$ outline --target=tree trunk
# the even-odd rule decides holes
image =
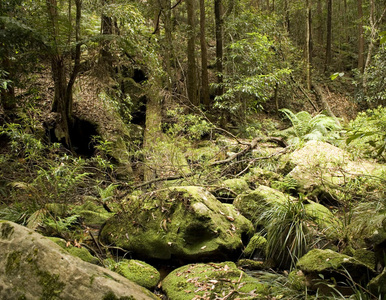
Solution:
[[[113,57],[110,50],[110,42],[108,39],[104,39],[101,43],[101,51],[100,49],[101,62],[102,66],[107,69],[110,74],[114,73],[113,72]],[[101,19],[101,34],[104,35],[112,35],[113,33],[113,20],[111,16],[108,16],[103,13],[102,12]],[[101,5],[102,9],[108,4],[108,0],[101,0]]]
[[[323,14],[322,7],[322,0],[318,0],[317,3],[317,10],[316,8],[318,19],[318,23],[316,37],[317,41],[319,45],[323,45],[323,27],[324,23],[322,19]]]
[[[357,0],[358,12],[358,22],[359,20],[358,27],[358,68],[361,73],[363,73],[364,67],[364,38],[363,19],[363,15],[362,0]]]
[[[201,55],[201,87],[203,104],[204,104],[206,108],[209,108],[210,103],[209,92],[209,84],[207,64],[208,59],[207,56],[207,50],[205,34],[206,25],[205,6],[205,2],[204,0],[200,0],[200,33]]]
[[[311,90],[311,73],[312,53],[312,20],[311,9],[312,5],[311,0],[307,0],[306,3],[307,6],[306,11],[306,19],[307,17],[306,24],[306,66],[306,72],[307,88]]]
[[[56,138],[61,141],[71,150],[72,146],[70,136],[70,130],[72,119],[73,87],[77,76],[79,72],[80,64],[81,47],[80,40],[80,32],[81,12],[82,0],[75,0],[76,9],[75,34],[76,43],[74,65],[70,74],[68,82],[67,82],[65,62],[65,57],[61,50],[61,46],[58,41],[60,32],[59,31],[57,4],[57,0],[46,0],[47,10],[48,16],[50,20],[50,27],[52,42],[51,66],[54,84],[54,99],[52,107],[52,111],[58,113],[59,117],[55,130]]]
[[[222,7],[222,0],[214,0],[214,2],[215,8],[214,6],[215,14],[215,24],[216,46],[216,70],[217,74],[216,74],[218,86],[216,93],[217,96],[221,96],[223,93],[223,30]]]
[[[332,0],[327,0],[327,38],[326,49],[325,66],[324,71],[328,73],[330,65],[331,63],[332,51],[331,47],[332,49]]]
[[[288,1],[290,0],[284,0],[284,5],[285,21],[285,27],[288,33],[289,33],[290,29],[290,24],[289,9],[289,5]]]
[[[188,32],[189,30],[188,37],[187,54],[188,62],[187,81],[188,99],[193,105],[198,106],[199,104],[199,99],[197,95],[197,71],[195,59],[195,27],[194,0],[187,0],[186,3],[187,7],[188,23]]]
[[[147,94],[148,98],[146,106],[146,122],[144,136],[143,146],[145,153],[144,164],[145,162],[144,175],[144,181],[154,180],[157,176],[157,167],[162,163],[158,161],[157,150],[157,145],[164,139],[161,127],[162,115],[161,94],[160,96],[159,89],[154,87],[153,84],[148,83],[149,86]]]
[[[174,77],[172,73],[172,69],[171,64],[172,66],[173,52],[173,43],[172,34],[173,26],[171,16],[171,1],[169,0],[165,0],[164,3],[164,7],[165,5],[163,12],[164,19],[165,41],[164,45],[165,47],[165,64],[167,76],[168,76],[167,81],[167,86],[169,91],[171,91],[172,87],[173,86],[175,81]]]

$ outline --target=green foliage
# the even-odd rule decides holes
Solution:
[[[105,188],[99,187],[101,186],[96,186],[97,191],[102,201],[102,202],[106,202],[110,200],[114,195],[114,193],[116,189],[118,186],[117,184],[110,184]]]
[[[386,100],[386,79],[385,75],[386,69],[386,46],[384,43],[380,48],[373,58],[372,63],[367,70],[365,75],[367,83],[364,92],[362,99],[371,107],[375,107],[378,105],[384,105]]]
[[[49,202],[63,202],[68,203],[71,199],[71,195],[75,192],[76,188],[80,185],[89,174],[83,170],[85,164],[85,160],[81,158],[75,158],[67,156],[64,156],[60,162],[48,166],[48,168],[41,168],[38,170],[36,179],[33,181],[32,186],[34,186],[41,198]]]
[[[284,133],[288,136],[290,144],[297,145],[301,142],[311,140],[328,141],[332,141],[340,138],[339,132],[340,134],[341,127],[337,120],[324,114],[320,114],[313,116],[309,113],[305,111],[294,113],[288,109],[281,109],[280,111],[284,113],[286,117],[290,120],[293,126],[288,130]]]
[[[167,111],[167,116],[172,119],[172,123],[167,131],[170,135],[174,137],[183,136],[190,140],[198,140],[206,134],[210,133],[213,128],[213,124],[209,122],[201,116],[193,114],[186,114],[181,106]]]
[[[271,259],[279,266],[285,268],[290,268],[294,267],[298,259],[304,255],[317,241],[311,239],[312,235],[309,229],[310,224],[312,224],[312,217],[306,214],[304,207],[303,199],[301,198],[295,201],[289,200],[282,204],[278,203],[264,211],[260,216],[260,222],[264,222],[266,225],[265,229],[267,236],[267,258]]]
[[[346,142],[350,146],[349,150],[352,152],[358,152],[363,154],[368,157],[376,157],[384,159],[384,155],[386,147],[386,108],[379,106],[378,108],[359,113],[355,120],[351,121],[348,128],[347,133],[348,136]]]
[[[7,135],[10,139],[10,143],[11,151],[19,157],[23,158],[28,162],[30,162],[41,158],[43,151],[45,147],[42,142],[38,139],[31,133],[27,133],[25,129],[20,124],[14,123],[9,123],[0,127],[0,133]]]
[[[229,58],[233,72],[223,74],[224,81],[225,93],[221,96],[216,97],[216,107],[230,111],[232,114],[236,114],[237,110],[244,109],[255,111],[260,108],[262,103],[266,102],[272,95],[274,90],[278,84],[285,84],[285,79],[292,71],[288,68],[280,65],[275,49],[274,41],[266,35],[256,32],[246,34],[245,38],[241,39],[230,44],[229,49]]]
[[[13,82],[9,80],[8,81],[7,76],[9,73],[4,70],[0,68],[0,89],[6,90],[8,86]]]
[[[54,217],[49,217],[44,219],[44,226],[54,235],[64,236],[64,232],[69,232],[72,226],[78,222],[79,215],[72,215],[64,218],[58,217],[60,216]]]

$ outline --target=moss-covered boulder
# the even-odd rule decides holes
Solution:
[[[378,300],[380,295],[382,297],[379,299],[386,299],[386,268],[384,268],[382,273],[372,279],[368,285],[368,287],[371,293],[377,297]]]
[[[256,189],[249,193],[245,193],[240,195],[235,199],[233,203],[236,208],[247,218],[252,221],[255,226],[261,225],[258,220],[261,213],[269,207],[271,207],[277,204],[283,204],[287,202],[291,197],[281,192],[266,186],[261,185]]]
[[[264,260],[266,255],[267,240],[262,236],[259,234],[255,234],[251,239],[246,248],[245,248],[243,253],[244,257],[257,259],[258,260]]]
[[[222,182],[222,183],[215,187],[210,190],[213,195],[219,200],[222,202],[231,203],[232,203],[235,198],[240,194],[245,193],[250,191],[250,189],[248,183],[243,179],[239,178],[235,178],[233,179],[228,179]]]
[[[185,187],[174,187],[150,193],[130,202],[124,210],[107,221],[101,232],[100,236],[104,243],[116,245],[134,253],[140,258],[145,259],[151,258],[164,260],[174,258],[190,261],[195,260],[214,260],[233,258],[241,253],[243,246],[242,240],[248,240],[253,233],[253,225],[231,206],[223,204],[203,188],[192,186]]]
[[[242,177],[250,186],[260,186],[258,185],[270,186],[272,182],[281,180],[282,179],[281,175],[272,171],[257,167],[255,167],[250,169],[248,173]]]
[[[123,259],[117,262],[111,259],[106,259],[105,263],[109,268],[110,270],[114,271],[128,279],[152,291],[160,281],[160,273],[152,266],[142,261],[131,259]]]
[[[120,275],[107,269],[85,262],[80,259],[69,254],[62,248],[47,238],[23,226],[7,221],[0,221],[0,299],[61,299],[65,300],[82,299],[93,299],[97,300],[110,299],[159,299],[154,294]]]
[[[192,264],[181,267],[171,272],[162,282],[162,288],[169,300],[209,299],[266,299],[267,286],[261,283],[256,279],[239,270],[233,262],[228,261],[221,263],[199,264]]]
[[[339,235],[339,230],[342,226],[341,221],[326,207],[318,203],[312,201],[308,201],[308,203],[304,205],[305,213],[312,218],[313,222],[315,222],[318,232],[322,235],[327,239],[332,240],[338,239]],[[323,237],[318,234],[321,239]]]
[[[82,247],[81,248],[73,246],[71,243],[68,243],[64,240],[60,238],[54,237],[49,237],[50,241],[51,240],[61,247],[67,252],[72,255],[78,257],[84,261],[95,264],[99,264],[99,260],[96,257],[92,256],[88,250],[86,248]]]
[[[296,265],[296,268],[305,274],[307,286],[312,289],[318,289],[329,292],[331,284],[338,290],[349,292],[354,282],[359,284],[366,285],[375,274],[375,272],[368,266],[352,257],[329,250],[314,249],[308,252],[307,254],[300,258]],[[347,282],[347,280],[352,280],[353,282]],[[340,285],[345,282],[347,284]]]
[[[293,152],[289,158],[291,162],[295,166],[288,175],[297,180],[300,187],[300,191],[307,194],[313,194],[332,202],[334,205],[338,201],[350,200],[355,197],[360,198],[366,197],[369,191],[383,193],[384,189],[378,189],[381,183],[378,178],[380,173],[386,174],[386,167],[376,163],[364,160],[352,160],[349,153],[339,148],[327,143],[319,141],[308,141],[304,147]]]

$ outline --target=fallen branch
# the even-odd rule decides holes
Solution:
[[[251,143],[247,144],[247,147],[245,148],[241,151],[232,155],[228,158],[224,160],[216,161],[211,163],[209,166],[213,166],[225,164],[230,162],[244,155],[255,148],[259,142],[264,141],[269,142],[273,142],[283,147],[287,147],[287,145],[281,138],[273,137],[268,137],[266,138],[262,137],[258,137],[254,139],[253,139]]]

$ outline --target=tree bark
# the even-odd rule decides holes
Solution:
[[[289,5],[288,1],[290,0],[284,0],[284,5],[285,21],[285,27],[288,33],[289,33],[290,29],[290,22],[289,9]]]
[[[323,32],[324,34],[323,27],[324,23],[322,20],[323,13],[322,8],[322,0],[317,0],[317,7],[316,9],[319,22],[318,23],[316,37],[317,41],[319,45],[323,45]]]
[[[306,3],[307,6],[306,11],[306,63],[306,74],[307,88],[311,90],[311,81],[312,81],[311,77],[311,73],[312,53],[312,13],[311,15],[312,0],[307,0]]]
[[[214,0],[215,20],[215,24],[216,46],[216,69],[217,75],[216,73],[218,87],[216,93],[217,96],[221,96],[224,92],[223,87],[223,33],[222,4],[222,0]]]
[[[188,99],[193,105],[198,106],[199,104],[199,99],[197,96],[197,71],[195,59],[195,27],[194,0],[187,0],[186,3],[187,7],[188,23],[188,37],[187,54],[188,62],[187,81]]]
[[[327,0],[327,33],[326,50],[325,65],[325,69],[324,67],[325,72],[328,72],[331,62],[332,54],[332,7],[332,0]]]
[[[57,112],[59,116],[59,120],[57,120],[55,131],[56,138],[61,141],[71,150],[72,146],[70,136],[70,129],[72,122],[72,108],[73,98],[72,96],[74,84],[79,72],[80,64],[81,47],[80,40],[80,26],[81,18],[82,0],[75,0],[76,9],[75,38],[76,42],[74,64],[71,72],[67,81],[65,62],[65,56],[61,49],[62,45],[60,45],[58,41],[60,32],[59,29],[59,18],[57,8],[57,0],[46,0],[47,11],[50,22],[51,39],[51,66],[54,84],[54,99],[52,107],[52,112]]]
[[[168,76],[167,81],[167,86],[169,91],[171,91],[172,87],[173,86],[175,81],[174,77],[172,73],[172,64],[173,54],[172,56],[173,50],[173,43],[172,34],[173,26],[171,16],[171,1],[169,0],[164,0],[164,6],[163,13],[164,19],[165,41],[164,45],[165,47],[165,64],[167,76]]]
[[[103,67],[107,69],[110,74],[112,74],[113,70],[113,57],[110,50],[110,42],[108,39],[104,39],[101,43],[101,48],[100,53],[101,59],[101,63]],[[101,34],[104,35],[112,35],[113,33],[113,20],[111,16],[108,16],[102,12],[101,19]],[[101,5],[102,9],[108,4],[108,0],[101,0]]]
[[[363,73],[364,69],[364,38],[363,19],[363,13],[362,0],[357,0],[358,16],[358,68],[361,73]]]
[[[209,92],[209,86],[208,71],[207,67],[208,61],[207,54],[206,37],[205,33],[206,29],[205,3],[205,1],[204,0],[200,0],[200,33],[201,55],[201,81],[202,101],[206,108],[209,108],[210,103]]]

